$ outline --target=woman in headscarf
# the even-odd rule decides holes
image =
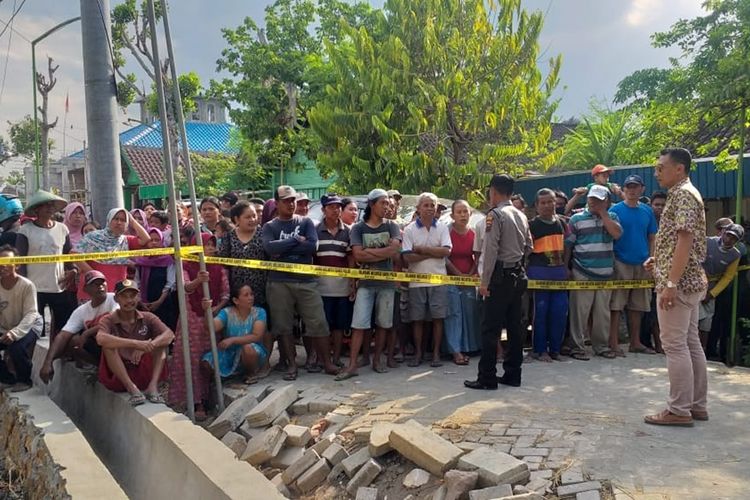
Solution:
[[[273,199],[269,199],[265,204],[263,208],[261,219],[261,226],[270,221],[276,217],[277,208],[276,210],[276,201]]]
[[[82,237],[82,229],[86,222],[85,208],[84,205],[78,202],[74,202],[67,205],[64,211],[64,218],[63,222],[69,231],[69,238],[72,249],[73,247],[74,249]]]
[[[172,255],[141,257],[133,259],[137,270],[141,294],[141,301],[145,308],[159,317],[169,328],[175,329],[177,315],[173,296],[176,286],[174,259]],[[148,230],[150,241],[146,244],[147,248],[162,248],[166,247],[164,234],[158,229],[151,226]]]
[[[75,248],[74,253],[80,253],[113,252],[139,249],[143,247],[150,241],[150,237],[145,228],[140,224],[123,208],[114,208],[108,213],[106,225],[104,229],[93,231],[83,236]],[[101,261],[89,261],[77,263],[82,275],[91,270],[98,270],[105,275],[109,292],[113,292],[116,284],[127,278],[127,268],[130,261],[126,258],[117,258]],[[78,300],[88,300],[81,284],[78,291]],[[136,235],[125,234],[129,227]]]
[[[229,291],[228,273],[222,264],[206,265],[206,272],[201,272],[198,262],[183,261],[183,269],[186,291],[188,295],[187,313],[188,317],[190,357],[196,420],[205,420],[210,381],[208,374],[200,372],[199,366],[202,355],[211,349],[208,324],[229,302]],[[182,338],[178,329],[176,333],[169,373],[170,378],[169,397],[169,404],[180,409],[185,408],[186,400],[185,367],[182,352]],[[201,233],[205,256],[212,256],[216,255],[216,239],[212,234]],[[203,298],[203,283],[209,283],[210,300]],[[190,242],[196,242],[194,235]]]

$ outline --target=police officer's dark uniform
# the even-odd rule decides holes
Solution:
[[[489,296],[485,297],[482,306],[481,335],[481,357],[479,363],[477,380],[463,382],[466,387],[474,389],[496,389],[499,383],[518,387],[521,382],[521,367],[523,359],[523,333],[521,329],[522,295],[528,286],[525,270],[525,258],[531,252],[533,245],[527,219],[524,214],[511,204],[510,197],[513,191],[514,181],[510,176],[495,174],[489,186],[498,193],[507,195],[507,199],[499,203],[487,215],[485,236],[483,244],[484,267],[481,278],[481,286],[488,288]],[[502,377],[496,377],[497,340],[503,326],[507,329],[509,352],[503,364],[504,372]]]

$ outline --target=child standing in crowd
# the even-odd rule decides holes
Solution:
[[[176,285],[174,259],[172,255],[161,255],[163,256],[140,257],[132,259],[136,266],[141,293],[140,298],[146,309],[154,314],[171,329],[175,330],[177,313],[173,300],[173,295]],[[158,228],[148,228],[150,240],[145,247],[153,249],[165,247],[165,236]]]

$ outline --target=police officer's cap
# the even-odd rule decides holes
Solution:
[[[492,187],[498,190],[505,190],[509,189],[512,190],[514,186],[514,179],[510,176],[506,174],[494,174],[490,182],[489,187]]]

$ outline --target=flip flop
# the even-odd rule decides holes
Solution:
[[[611,351],[604,351],[602,352],[597,354],[597,356],[602,357],[606,359],[614,359],[618,356],[615,352]]]
[[[296,380],[298,376],[298,372],[296,370],[292,372],[288,372],[281,378],[285,381],[294,381]]]
[[[408,367],[419,367],[421,364],[421,360],[420,360],[416,358],[412,358],[407,364]]]
[[[387,368],[380,366],[376,366],[378,367],[373,366],[373,368],[372,368],[374,372],[382,374],[383,373],[388,373],[389,370]]]
[[[345,371],[340,373],[333,379],[336,381],[342,381],[358,376],[358,373],[354,372]]]
[[[143,395],[148,402],[155,404],[166,404],[166,403],[163,397],[158,393],[144,393]]]
[[[615,357],[620,357],[625,358],[626,356],[625,352],[621,349],[613,349],[612,352],[617,356]]]
[[[443,364],[439,361],[431,361],[430,363],[430,367],[435,368],[443,366]]]
[[[568,355],[573,359],[583,361],[587,361],[591,359],[589,356],[584,353],[578,352],[572,352]]]
[[[145,396],[141,393],[136,393],[138,394],[131,394],[128,400],[131,406],[135,407],[143,404],[147,401],[146,400]]]
[[[246,385],[253,385],[258,383],[259,379],[257,376],[249,376],[244,378],[243,383]]]
[[[629,347],[629,352],[633,353],[650,354],[657,354],[656,351],[648,347],[644,346],[637,348]]]
[[[469,364],[469,360],[465,358],[460,358],[462,359],[456,360],[454,359],[453,363],[460,366],[464,366]]]

